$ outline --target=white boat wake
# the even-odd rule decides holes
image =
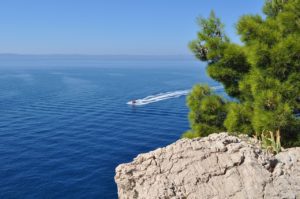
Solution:
[[[127,102],[128,105],[133,105],[137,106],[146,105],[148,104],[157,102],[169,99],[176,98],[183,96],[184,96],[188,95],[191,91],[191,89],[187,89],[189,90],[181,90],[169,92],[161,93],[155,95],[151,95],[141,99],[135,99],[137,100]],[[213,87],[210,87],[214,90],[218,90],[223,89],[223,86],[217,86]]]

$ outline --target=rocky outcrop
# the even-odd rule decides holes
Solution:
[[[115,181],[118,187],[118,194],[120,199],[145,198],[149,199],[164,198],[227,198],[300,198],[300,148],[294,148],[286,150],[275,156],[272,155],[260,149],[259,144],[253,139],[245,137],[241,138],[230,136],[225,133],[213,134],[205,138],[191,139],[182,139],[164,148],[160,148],[154,151],[145,154],[141,154],[136,157],[133,162],[119,165],[116,169]]]

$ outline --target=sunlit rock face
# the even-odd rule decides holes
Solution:
[[[246,137],[239,137],[230,136],[225,133],[218,133],[204,138],[192,139],[182,139],[166,147],[147,153],[138,155],[131,163],[123,164],[119,165],[116,169],[115,181],[118,187],[118,194],[120,199],[145,198],[149,199],[166,198],[239,198],[300,198],[300,148],[293,148],[286,150],[275,156],[269,154],[261,149],[259,144],[256,140]]]

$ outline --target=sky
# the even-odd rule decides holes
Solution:
[[[239,38],[236,34],[234,26],[241,15],[246,14],[261,14],[261,10],[264,0],[143,0],[2,0],[0,3],[0,53],[35,54],[82,54],[105,55],[184,55],[191,54],[187,46],[188,42],[196,38],[196,34],[199,29],[195,19],[200,16],[207,17],[212,9],[225,25],[226,34],[235,42],[239,42]]]

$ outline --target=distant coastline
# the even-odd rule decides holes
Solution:
[[[102,54],[28,54],[8,53],[0,53],[0,59],[22,58],[33,58],[31,59],[38,58],[66,58],[73,59],[71,58],[78,59],[86,58],[93,59],[110,59],[108,60],[115,59],[135,59],[139,60],[156,59],[165,59],[184,60],[191,60],[195,59],[193,55],[185,54],[181,54],[175,55],[177,54],[171,55],[158,55],[132,54],[127,54],[129,55],[123,54],[106,54],[108,55]]]
[[[116,66],[111,64],[112,61],[118,63],[117,67],[123,68],[128,66],[133,67],[140,68],[141,66],[145,68],[149,67],[153,68],[157,68],[162,66],[157,62],[169,62],[164,66],[171,67],[177,67],[184,68],[180,63],[187,61],[195,62],[196,64],[196,59],[191,55],[105,55],[71,54],[22,54],[4,53],[0,55],[0,69],[23,68],[55,68],[68,67],[66,68],[75,67],[83,67],[87,68],[89,67],[93,68],[97,67],[106,68],[111,68]],[[141,62],[145,62],[149,64],[145,64],[141,64]]]

